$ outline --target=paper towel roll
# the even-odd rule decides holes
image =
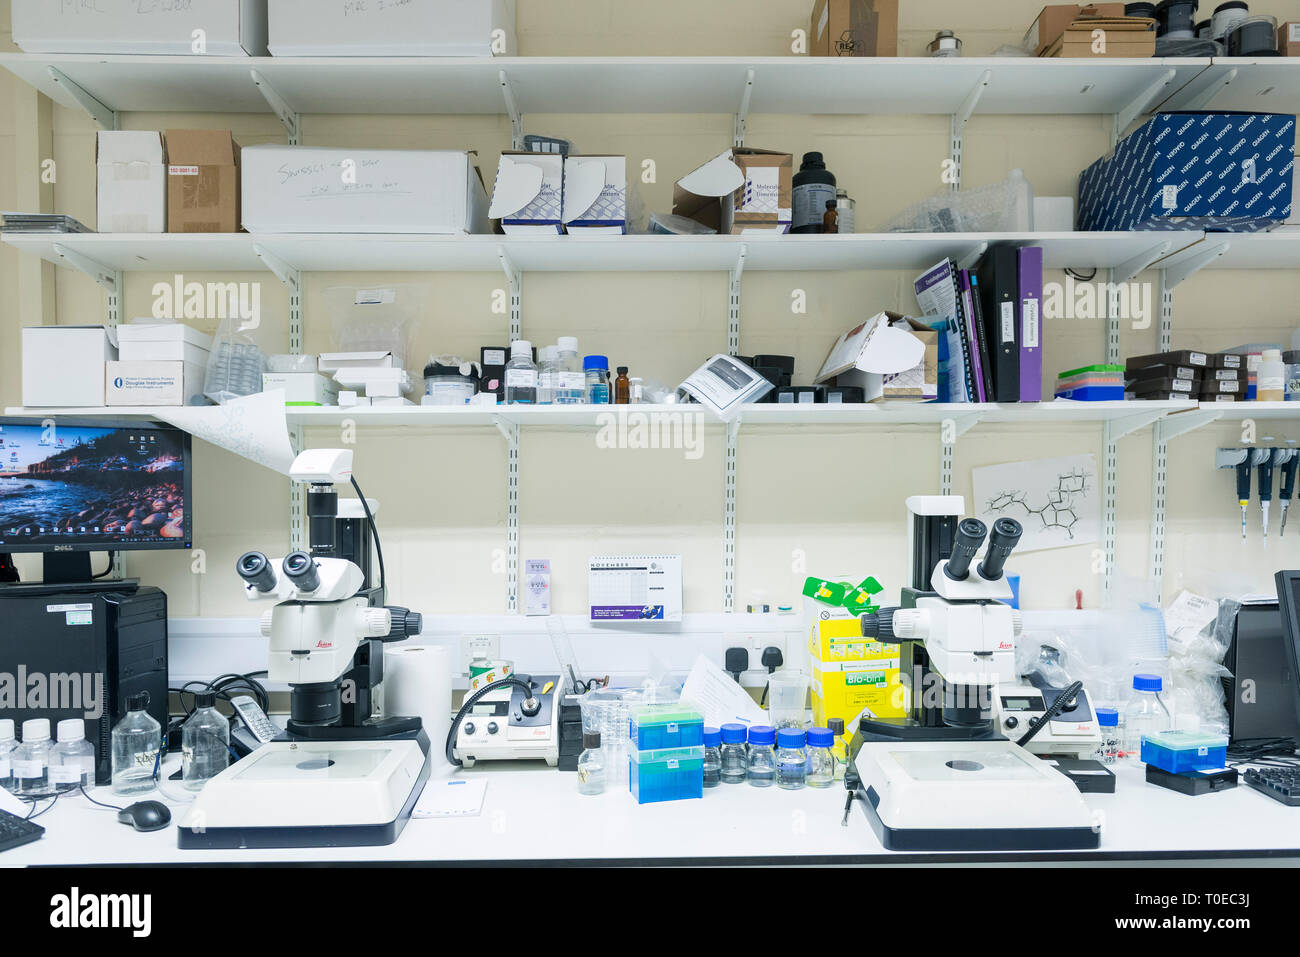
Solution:
[[[444,746],[450,723],[452,680],[450,650],[443,645],[410,645],[386,648],[384,667],[384,710],[387,715],[420,716],[430,741],[430,758],[431,774],[436,775],[449,769]]]

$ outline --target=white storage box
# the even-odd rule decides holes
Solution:
[[[166,159],[161,133],[154,131],[99,131],[97,138],[97,231],[103,233],[161,233],[166,231]]]
[[[110,330],[102,326],[37,326],[22,328],[22,404],[32,408],[55,407],[100,407],[103,403],[104,363],[117,359],[117,350]]]
[[[571,234],[622,234],[626,232],[627,200],[626,156],[570,156],[565,160],[564,177],[563,216],[566,229]]]
[[[357,150],[259,145],[242,149],[242,194],[243,226],[250,232],[295,232],[424,233],[442,234],[487,233],[487,196],[470,153],[445,151]]]
[[[269,0],[269,49],[274,56],[435,56],[466,57],[516,54],[515,0],[408,0],[398,3],[369,0],[354,2],[311,0]]]
[[[491,219],[500,219],[503,232],[512,235],[560,235],[563,231],[564,157],[558,154],[535,153],[526,151],[504,151],[500,157],[489,214]]]
[[[265,56],[267,52],[267,0],[186,0],[180,3],[152,0],[11,0],[13,41],[25,52],[164,55]],[[197,29],[205,31],[200,38],[193,35]],[[201,39],[203,48],[195,49]]]
[[[204,365],[179,361],[109,361],[104,368],[104,406],[180,406],[190,404],[191,398],[197,398],[201,404],[208,404],[202,398],[205,370]]]
[[[212,344],[212,338],[184,324],[175,322],[134,322],[117,326],[118,358],[123,361],[182,361],[207,365]]]
[[[339,388],[337,382],[317,372],[292,372],[288,373],[263,373],[263,392],[283,391],[286,405],[308,405],[312,406],[333,405],[337,403]]]

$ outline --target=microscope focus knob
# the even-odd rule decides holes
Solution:
[[[377,638],[386,637],[391,629],[391,617],[389,611],[385,608],[367,608],[362,611],[362,626],[364,633],[363,637]]]
[[[274,609],[268,609],[261,614],[260,619],[260,626],[261,634],[266,637],[270,637],[272,633]]]
[[[892,620],[892,632],[894,637],[900,640],[907,640],[924,639],[927,635],[926,619],[923,611],[916,609],[897,609],[894,614]]]

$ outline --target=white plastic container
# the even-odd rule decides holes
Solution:
[[[1258,367],[1256,401],[1284,402],[1286,395],[1286,367],[1280,349],[1271,348],[1263,351]]]
[[[407,0],[402,2],[324,3],[319,0],[268,0],[269,49],[275,57],[316,56],[435,56],[466,57],[516,54],[515,25],[515,0]]]

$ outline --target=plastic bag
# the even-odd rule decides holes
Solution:
[[[248,319],[233,315],[222,320],[215,337],[205,374],[203,393],[212,402],[223,404],[236,398],[262,392],[262,374],[267,371],[267,355],[259,345],[256,336],[260,326],[260,315]]]
[[[1032,232],[1033,190],[1020,169],[1013,169],[1005,181],[988,186],[954,192],[942,192],[902,211],[879,228],[878,232],[915,233],[977,232]]]
[[[398,368],[406,368],[411,329],[427,312],[432,288],[427,284],[408,283],[366,287],[346,286],[331,287],[323,291],[336,349],[343,352],[392,352]]]

